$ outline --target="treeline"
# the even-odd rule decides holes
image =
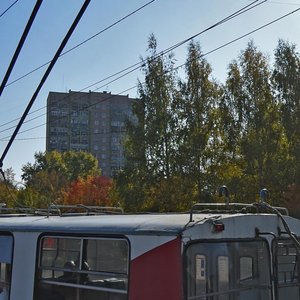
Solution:
[[[144,81],[139,82],[138,90],[139,98],[133,105],[135,119],[127,122],[127,134],[124,140],[126,163],[124,170],[112,179],[101,176],[97,160],[91,154],[82,152],[61,152],[35,153],[35,163],[23,166],[23,184],[15,184],[11,169],[7,173],[10,191],[4,183],[0,181],[0,199],[9,206],[46,207],[50,204],[122,205],[125,211],[187,211],[195,202],[216,202],[218,187],[225,184],[229,189],[232,202],[253,202],[258,200],[260,189],[267,188],[270,192],[270,204],[287,206],[294,215],[300,216],[300,159],[300,57],[294,44],[280,40],[271,58],[257,49],[252,40],[235,60],[228,65],[227,77],[224,83],[219,82],[214,78],[212,67],[203,55],[200,45],[196,42],[190,42],[184,70],[175,68],[176,59],[172,54],[163,56],[157,52],[157,43],[155,37],[150,36],[148,46],[148,55],[143,61]]]
[[[72,151],[62,152],[53,151],[45,153],[39,152],[35,153],[35,163],[28,163],[22,167],[22,182],[15,182],[14,177],[13,170],[9,169],[4,172],[6,181],[0,179],[0,197],[2,205],[5,204],[7,208],[41,208],[46,209],[51,205],[75,205],[80,204],[90,206],[112,206],[117,205],[118,200],[114,195],[113,180],[101,175],[101,171],[98,166],[98,161],[92,154],[85,152],[78,152]]]
[[[260,188],[267,188],[270,192],[270,202],[275,205],[288,205],[294,212],[298,209],[295,200],[300,179],[300,57],[294,44],[280,40],[274,52],[274,58],[271,65],[269,57],[257,49],[252,41],[228,67],[226,82],[221,83],[214,79],[211,65],[204,56],[200,46],[197,42],[190,42],[183,76],[179,76],[179,71],[175,66],[176,59],[173,55],[161,56],[157,51],[156,37],[150,36],[148,45],[149,55],[144,60],[145,82],[139,82],[139,99],[134,105],[135,120],[127,123],[128,132],[124,144],[127,163],[124,170],[116,179],[116,189],[128,211],[169,211],[188,210],[194,202],[216,202],[216,191],[220,185],[227,185],[231,193],[231,201],[240,202],[253,202],[258,200]]]

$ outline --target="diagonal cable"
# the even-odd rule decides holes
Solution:
[[[45,73],[42,78],[39,84],[27,106],[23,114],[6,147],[0,159],[0,169],[2,168],[4,159],[13,142],[21,127],[34,102],[37,97],[39,92],[44,84],[56,62],[76,27],[90,2],[90,0],[85,0],[79,12],[70,28],[58,49]]]
[[[181,46],[196,37],[224,23],[252,9],[262,4],[268,0],[259,1],[261,0],[254,0],[249,4],[245,6],[214,24],[192,36],[154,55],[153,60],[166,54]],[[143,66],[144,62],[138,62],[115,73],[90,85],[85,87],[78,91],[79,93],[109,79],[111,79],[109,82],[101,86],[100,88],[106,85],[114,82],[139,69]],[[0,125],[2,127],[11,123],[19,119],[15,119]],[[26,123],[45,115],[45,113],[24,122]],[[11,127],[1,130],[0,133],[7,131],[15,127],[11,125]],[[38,109],[33,112],[39,111],[45,108],[46,106]],[[113,80],[112,78],[116,76],[119,76]]]
[[[4,89],[15,64],[23,46],[30,30],[34,20],[41,5],[43,0],[37,0],[33,10],[25,28],[17,47],[14,54],[6,73],[0,87],[0,96],[1,96]]]
[[[19,0],[15,0],[9,7],[0,14],[0,19],[3,15],[4,17],[4,14],[8,12],[18,1]]]
[[[149,2],[140,7],[108,26],[80,43],[62,53],[61,53],[60,57],[72,51],[91,40],[109,29],[128,18],[129,17],[141,10],[155,1],[156,0],[153,0]],[[48,61],[25,74],[12,81],[7,84],[6,83],[6,87],[11,85],[17,82],[35,72],[44,67],[48,65],[51,61]]]

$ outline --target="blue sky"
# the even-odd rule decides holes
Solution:
[[[142,9],[83,45],[60,58],[49,76],[21,130],[25,132],[18,135],[4,161],[3,169],[12,167],[16,175],[16,180],[20,180],[22,165],[34,161],[34,152],[45,150],[46,123],[45,108],[48,91],[81,90],[139,61],[141,56],[146,57],[147,39],[152,32],[157,38],[159,52],[196,34],[252,2],[248,0],[155,0],[92,0],[65,49],[70,49],[146,4],[150,3]],[[51,60],[82,4],[84,0],[44,0],[8,82],[9,83]],[[259,49],[270,56],[271,64],[274,50],[280,37],[300,46],[300,12],[298,11],[276,23],[250,35],[205,57],[213,67],[213,76],[221,82],[225,81],[228,64],[237,57],[251,39]],[[208,52],[263,25],[299,8],[300,0],[280,0],[265,2],[248,12],[199,36],[195,40],[200,42],[203,52]],[[6,146],[13,129],[28,103],[46,69],[45,67],[6,87],[0,99],[0,156]],[[0,80],[1,82],[36,1],[32,0],[20,0],[0,18],[0,36],[1,40],[0,57]],[[106,90],[116,95],[136,85],[138,79],[143,80],[142,73],[138,70],[112,83],[104,81],[87,89],[102,91]],[[183,64],[186,58],[187,43],[173,51],[178,65]],[[15,1],[11,0],[0,0],[0,15]],[[138,96],[135,88],[124,93],[134,97]]]

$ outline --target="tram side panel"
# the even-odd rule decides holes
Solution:
[[[181,239],[178,237],[161,245],[137,257],[131,261],[130,271],[129,298],[131,300],[154,300],[152,299],[161,300],[169,299],[176,300],[182,300],[183,298],[182,268],[181,247]]]

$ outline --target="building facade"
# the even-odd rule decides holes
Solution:
[[[105,92],[101,93],[97,92],[77,92],[69,90],[69,93],[55,92],[50,92],[47,101],[47,118],[46,141],[46,151],[67,151],[71,150],[78,151],[87,151],[93,154],[98,160],[103,175],[111,177],[119,170],[123,168],[125,162],[124,157],[122,142],[125,132],[125,123],[127,119],[133,119],[132,108],[132,104],[135,100],[127,96],[119,95],[115,95]]]

